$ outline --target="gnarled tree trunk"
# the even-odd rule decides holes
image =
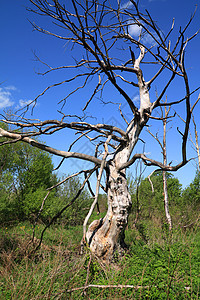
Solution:
[[[128,220],[129,212],[132,204],[131,197],[129,193],[125,169],[120,170],[120,166],[127,163],[133,150],[143,126],[141,122],[142,118],[138,114],[138,120],[133,120],[130,124],[127,130],[127,134],[129,137],[129,141],[128,145],[125,145],[123,149],[119,149],[115,155],[114,159],[108,162],[107,179],[107,194],[108,208],[106,216],[102,219],[93,221],[89,227],[86,235],[87,241],[92,252],[99,257],[107,261],[112,260],[114,251],[122,252],[125,247],[124,237],[125,237],[124,233]]]
[[[144,80],[142,71],[140,68],[140,63],[144,56],[144,47],[140,47],[140,53],[139,58],[133,61],[134,69],[137,76],[140,96],[140,107],[139,111],[135,111],[135,116],[127,128],[126,133],[128,138],[126,144],[121,144],[118,150],[116,150],[114,157],[108,164],[107,186],[108,208],[106,216],[102,219],[93,221],[89,227],[86,235],[87,241],[92,252],[96,255],[108,261],[112,260],[114,252],[117,248],[120,252],[125,245],[124,240],[124,233],[128,220],[129,211],[131,206],[131,197],[129,193],[128,188],[125,169],[135,146],[136,145],[141,131],[148,120],[149,116],[151,113],[151,103],[148,89],[148,85]]]
[[[124,231],[128,221],[128,213],[131,207],[131,197],[128,190],[127,182],[125,172],[118,171],[116,167],[111,165],[109,170],[108,187],[107,195],[108,199],[108,208],[106,216],[102,219],[93,221],[89,227],[86,236],[89,245],[92,252],[96,255],[108,261],[108,260],[112,259],[115,250],[121,251],[125,244],[124,241]]]

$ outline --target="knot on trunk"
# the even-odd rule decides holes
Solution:
[[[106,216],[102,219],[93,221],[89,227],[86,236],[89,245],[92,252],[99,257],[103,258],[104,260],[108,261],[112,260],[113,254],[118,248],[117,245],[124,245],[124,232],[125,228],[128,221],[128,215],[131,205],[131,199],[130,195],[128,191],[127,181],[125,175],[118,172],[116,168],[112,168],[110,174],[108,182],[108,189],[107,193],[108,197],[108,210]]]

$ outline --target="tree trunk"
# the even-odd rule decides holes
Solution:
[[[131,197],[128,190],[125,167],[119,172],[119,167],[127,163],[137,142],[142,129],[145,125],[151,113],[151,103],[148,89],[148,85],[144,80],[142,71],[139,67],[145,53],[145,49],[142,45],[140,48],[140,56],[133,62],[135,71],[137,76],[140,96],[140,107],[139,111],[134,111],[134,117],[130,123],[126,131],[126,134],[128,138],[126,144],[121,144],[115,154],[114,158],[109,163],[107,179],[107,187],[108,209],[106,216],[102,219],[93,221],[89,227],[86,235],[87,241],[92,252],[99,257],[107,261],[111,261],[115,250],[121,251],[125,246],[124,237],[124,233],[128,220],[128,215],[132,204],[131,201]]]
[[[172,228],[172,222],[171,217],[169,211],[169,202],[168,198],[167,183],[166,173],[167,172],[163,171],[163,183],[164,199],[164,205],[166,218],[169,225],[169,230],[173,229]]]
[[[109,261],[113,258],[113,254],[116,249],[120,252],[124,250],[125,245],[124,238],[124,231],[126,227],[128,220],[128,214],[131,207],[131,197],[128,190],[127,181],[125,174],[125,172],[119,172],[115,167],[111,166],[109,171],[110,171],[108,182],[108,189],[107,193],[108,201],[108,208],[106,216],[102,219],[93,221],[89,227],[86,236],[89,245],[92,252],[99,257],[103,258],[104,260]]]
[[[172,223],[171,216],[169,210],[169,200],[168,196],[167,181],[166,173],[167,172],[163,171],[163,182],[164,200],[164,205],[166,218],[169,225],[169,230],[173,229],[172,228]],[[165,105],[165,117],[163,120],[163,127],[164,131],[163,136],[163,162],[166,166],[167,164],[167,157],[166,140],[166,134],[167,118],[170,110],[170,106],[168,110],[167,109]]]
[[[108,208],[106,216],[102,219],[93,221],[89,227],[86,236],[87,241],[92,252],[99,257],[106,261],[111,261],[113,257],[113,254],[116,250],[120,253],[125,247],[124,237],[125,237],[124,233],[128,220],[129,211],[132,205],[131,198],[129,193],[128,188],[125,169],[119,171],[118,168],[121,165],[127,162],[137,142],[141,129],[140,122],[136,122],[135,119],[130,125],[127,130],[127,134],[129,135],[129,144],[122,149],[119,149],[115,156],[113,160],[109,162],[109,169],[107,173],[107,194]]]

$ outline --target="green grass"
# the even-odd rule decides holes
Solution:
[[[200,299],[200,231],[198,226],[193,230],[184,231],[177,229],[170,234],[165,230],[158,231],[155,227],[155,236],[151,235],[148,240],[138,230],[129,228],[126,232],[126,241],[129,245],[129,249],[122,259],[117,260],[117,254],[114,262],[108,266],[104,265],[90,254],[87,248],[84,254],[80,256],[80,241],[82,237],[82,226],[71,227],[59,226],[53,226],[46,231],[43,243],[39,251],[33,255],[29,256],[33,246],[30,242],[32,231],[32,226],[28,222],[9,227],[0,228],[0,299],[119,299]],[[38,224],[36,228],[36,238],[39,239],[43,226]],[[105,287],[89,287],[85,289],[75,290],[86,285],[100,285]],[[115,288],[119,284],[125,286],[122,288]],[[142,228],[148,235],[147,228]]]

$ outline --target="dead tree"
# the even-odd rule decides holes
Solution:
[[[161,149],[161,151],[163,158],[163,164],[166,165],[167,165],[167,146],[166,142],[167,126],[171,106],[167,107],[165,104],[164,108],[160,107],[161,111],[161,116],[160,118],[163,124],[163,134],[162,143],[160,140],[157,132],[155,136],[148,128],[148,131],[151,135],[158,143]],[[162,171],[163,177],[163,192],[164,200],[163,198],[164,203],[165,215],[169,226],[169,230],[173,229],[172,228],[172,223],[171,216],[169,210],[169,200],[168,195],[167,180],[166,171],[164,170]],[[148,177],[148,178],[150,181],[152,188],[152,192],[154,192],[153,184],[152,183],[150,179],[150,176],[154,173],[155,169]],[[165,103],[166,105],[167,103],[167,98]]]
[[[189,139],[192,145],[193,150],[196,152],[197,156],[194,160],[196,164],[196,168],[199,173],[200,171],[200,150],[199,141],[197,125],[195,119],[194,112],[193,114],[194,109],[199,102],[200,98],[200,94],[199,94],[197,99],[191,108],[191,113],[193,126],[193,130],[191,131],[190,129],[190,137]],[[179,115],[178,115],[181,120],[185,123],[185,120]],[[192,132],[194,133],[194,137],[193,139]]]
[[[130,0],[129,6],[125,10],[119,1],[111,4],[106,0],[70,0],[66,1],[56,0],[30,0],[30,6],[29,10],[52,22],[49,30],[36,24],[32,23],[35,30],[63,41],[63,43],[72,46],[72,53],[83,53],[74,60],[74,64],[52,67],[46,62],[38,59],[47,68],[44,74],[61,71],[64,76],[63,80],[47,87],[32,101],[32,105],[36,104],[47,91],[53,89],[55,94],[55,87],[65,84],[76,87],[59,102],[64,105],[60,111],[60,118],[37,121],[35,118],[31,120],[22,113],[18,116],[13,116],[11,121],[5,117],[0,121],[10,124],[14,130],[7,131],[2,128],[0,130],[0,136],[8,138],[6,143],[22,141],[65,159],[76,159],[91,162],[94,166],[87,170],[81,170],[85,175],[83,186],[89,181],[92,175],[96,173],[97,179],[97,186],[93,205],[84,225],[84,231],[83,242],[87,241],[92,253],[105,260],[110,261],[115,250],[124,248],[124,233],[128,220],[129,210],[131,206],[131,199],[128,189],[126,175],[126,170],[140,158],[146,166],[155,166],[165,171],[175,171],[187,164],[186,147],[191,117],[191,95],[195,92],[190,90],[187,71],[185,64],[185,48],[198,33],[187,37],[187,30],[194,17],[194,13],[184,28],[175,29],[174,20],[166,35],[161,31],[148,11],[141,12],[136,1]],[[160,122],[152,113],[159,107],[163,106],[162,99],[176,78],[182,83],[180,99],[173,99],[167,104],[173,106],[182,105],[185,109],[185,121],[182,133],[182,159],[177,165],[170,165],[148,157],[145,153],[134,152],[142,131],[149,122]],[[127,121],[121,108],[120,111],[121,116],[126,122],[126,130],[110,124],[96,123],[93,117],[90,122],[78,115],[74,116],[66,113],[65,101],[70,101],[70,97],[75,101],[80,101],[85,87],[90,94],[83,107],[83,112],[86,113],[92,102],[98,100],[97,96],[104,98],[105,89],[113,89],[115,100],[109,98],[110,102],[126,103],[132,116],[131,121]],[[33,138],[43,135],[51,135],[62,130],[64,139],[66,130],[72,130],[79,135],[69,147],[68,151],[60,150],[39,142]],[[98,187],[102,187],[107,194],[108,208],[106,216],[102,219],[93,221],[86,232],[86,226],[88,218],[97,201]],[[89,154],[72,151],[73,145],[84,139],[88,139],[94,147],[94,152]],[[164,76],[163,86],[159,86],[159,95],[154,101],[150,94],[150,88],[156,82],[160,75]],[[140,103],[137,107],[132,98],[134,88],[139,91]],[[144,77],[142,63],[145,68],[151,70],[151,77],[147,80],[149,73]],[[133,27],[140,33],[137,37],[131,34]],[[106,174],[105,186],[102,185],[102,172]],[[90,81],[97,83],[91,88]],[[104,110],[111,109],[105,105]],[[31,102],[26,109],[31,108]]]

